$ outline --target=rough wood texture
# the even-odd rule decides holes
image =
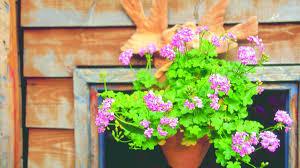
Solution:
[[[131,36],[134,31],[134,28],[94,28],[84,29],[78,28],[80,29],[27,29],[24,33],[24,76],[33,77],[42,77],[46,76],[57,77],[63,77],[72,76],[73,69],[75,65],[122,65],[119,59],[121,45]],[[145,60],[137,56],[132,62],[133,65],[141,65],[145,64]]]
[[[21,104],[21,97],[19,65],[18,49],[17,26],[17,18],[16,5],[15,1],[11,0],[3,0],[0,4],[0,39],[1,43],[0,48],[0,167],[10,168],[17,167],[22,167],[22,139]]]
[[[119,0],[83,0],[61,1],[39,0],[21,0],[21,23],[23,27],[43,27],[74,26],[124,26],[133,25],[133,23],[122,8]],[[230,6],[226,12],[225,19],[225,23],[238,23],[245,20],[251,16],[257,16],[260,23],[261,22],[291,22],[300,20],[300,15],[298,15],[298,11],[300,11],[300,2],[297,0],[242,0],[231,0]],[[218,0],[168,0],[168,21],[170,25],[178,24],[182,24],[187,21],[191,21],[198,22],[198,19],[206,13],[209,7],[213,5]],[[152,5],[150,0],[141,0],[146,14],[148,14]]]
[[[92,155],[92,150],[91,127],[90,129],[91,123],[91,118],[89,100],[89,87],[87,82],[82,78],[81,73],[80,75],[76,69],[75,68],[73,77],[74,83],[73,91],[74,93],[74,126],[75,148],[75,162],[76,168],[91,168],[92,162],[92,160],[94,160],[95,155]]]
[[[31,128],[29,129],[28,148],[28,167],[31,168],[75,168],[74,151],[74,131],[72,130],[45,129],[37,129]]]
[[[128,49],[132,49],[135,54],[139,53],[139,50],[144,47],[151,43],[156,45],[159,50],[162,47],[161,42],[161,35],[163,31],[167,29],[168,25],[167,18],[167,0],[154,0],[152,6],[150,13],[150,17],[149,18],[145,15],[142,4],[140,0],[119,0],[124,8],[137,27],[135,33],[131,37],[121,48],[122,52]]]
[[[73,97],[73,83],[71,78],[56,79],[46,78],[29,78],[27,80],[26,103],[26,127],[51,128],[66,128],[70,129],[74,128],[74,110]]]
[[[125,43],[134,32],[134,28],[112,28],[64,29],[59,28],[55,29],[25,29],[24,34],[24,75],[28,77],[68,77],[72,76],[72,72],[75,65],[121,65],[118,59],[120,52],[120,46]],[[274,25],[259,25],[259,38],[260,36],[265,44],[266,53],[270,55],[270,60],[269,64],[300,64],[300,24],[276,24]],[[231,60],[237,60],[237,50],[232,50],[230,57]],[[137,55],[137,59],[133,59],[133,63],[145,64],[145,60],[141,61]],[[226,26],[225,29],[231,28],[231,26]]]

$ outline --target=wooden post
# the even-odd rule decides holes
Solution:
[[[17,24],[16,1],[12,0],[3,0],[0,4],[0,49],[0,167],[15,168],[22,167],[21,154],[22,156],[22,142],[21,119],[21,107],[20,103],[21,97],[19,65],[18,49],[17,28]]]

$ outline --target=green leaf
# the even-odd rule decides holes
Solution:
[[[124,129],[133,133],[141,134],[145,134],[144,133],[145,130],[131,123],[129,123],[123,120],[116,116],[115,117],[116,119]]]

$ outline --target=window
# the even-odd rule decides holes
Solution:
[[[126,91],[130,90],[130,85],[134,79],[134,76],[129,69],[113,68],[76,68],[73,75],[74,81],[75,127],[75,155],[76,165],[83,167],[98,167],[102,168],[111,166],[118,167],[117,162],[122,163],[123,168],[138,166],[139,162],[142,162],[144,166],[155,167],[167,167],[166,163],[158,147],[155,151],[128,151],[127,144],[117,144],[111,140],[109,133],[105,135],[98,135],[94,125],[94,114],[97,113],[97,107],[101,102],[101,98],[97,98],[97,93],[104,89],[99,78],[100,72],[107,72],[108,75],[107,80],[110,89],[117,90]],[[300,66],[289,66],[285,67],[273,66],[267,66],[264,71],[258,68],[258,74],[249,76],[252,81],[259,79],[266,82],[263,94],[254,98],[254,104],[248,108],[250,112],[249,119],[257,119],[265,125],[269,124],[273,121],[272,116],[277,109],[287,110],[293,119],[294,123],[292,131],[287,134],[281,134],[281,150],[273,154],[264,155],[264,153],[258,153],[256,157],[260,157],[260,160],[267,161],[268,157],[277,161],[275,162],[277,167],[297,167],[297,157],[299,153],[298,146],[298,131],[297,127],[298,121],[297,116],[299,85],[300,74],[299,73]],[[210,149],[202,166],[204,168],[208,167],[213,168],[215,164],[214,152]],[[127,156],[122,162],[118,154],[123,152]],[[116,155],[112,152],[108,152],[108,150],[117,151]],[[261,158],[262,154],[265,158]]]

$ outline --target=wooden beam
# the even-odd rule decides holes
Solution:
[[[71,78],[55,78],[57,79],[49,78],[31,78],[27,79],[26,100],[26,127],[37,128],[57,128],[74,129],[74,120],[73,113],[74,115],[74,110],[73,97],[73,83]]]
[[[46,29],[24,29],[24,75],[28,77],[71,77],[75,65],[79,65],[90,66],[90,65],[105,66],[122,66],[118,59],[120,52],[120,48],[130,37],[134,32],[134,28],[120,28],[89,28],[85,29],[81,28],[69,29],[60,28]],[[270,25],[259,25],[259,35],[265,44],[266,53],[270,55],[270,60],[268,64],[300,64],[300,24],[274,24]],[[145,64],[145,60],[137,57],[131,61],[133,64],[138,65]],[[237,58],[237,49],[231,51],[230,59],[234,61],[239,61]],[[240,45],[244,45],[246,42],[240,42]],[[227,26],[226,29],[228,29],[232,26]]]
[[[134,28],[105,28],[101,29],[97,28],[81,29],[83,28],[75,29],[26,29],[24,32],[24,75],[32,77],[68,77],[72,76],[74,66],[79,65],[100,65],[104,66],[111,65],[120,66],[122,65],[118,58],[120,54],[120,48],[134,32]],[[146,61],[138,57],[134,59],[132,64],[137,65],[144,65]]]
[[[75,167],[74,152],[74,130],[45,129],[41,129],[29,128],[28,149],[28,167],[33,168],[71,168]]]
[[[0,39],[1,43],[0,48],[0,167],[17,168],[22,167],[22,138],[21,105],[21,95],[19,66],[18,45],[18,40],[17,35],[18,31],[17,26],[17,21],[16,2],[13,0],[3,0],[0,4]]]
[[[60,1],[38,0],[21,0],[21,25],[24,27],[74,27],[83,26],[87,27],[102,26],[128,26],[133,24],[130,18],[129,18],[120,4],[120,0],[84,0]],[[245,20],[251,16],[257,16],[260,23],[281,22],[294,22],[300,20],[298,13],[300,10],[300,2],[297,0],[265,0],[261,1],[245,0],[231,0],[225,16],[225,23],[238,23]],[[169,24],[182,24],[187,21],[196,21],[218,0],[184,0],[168,0],[168,19]],[[143,6],[146,14],[149,14],[152,0],[142,0]]]

